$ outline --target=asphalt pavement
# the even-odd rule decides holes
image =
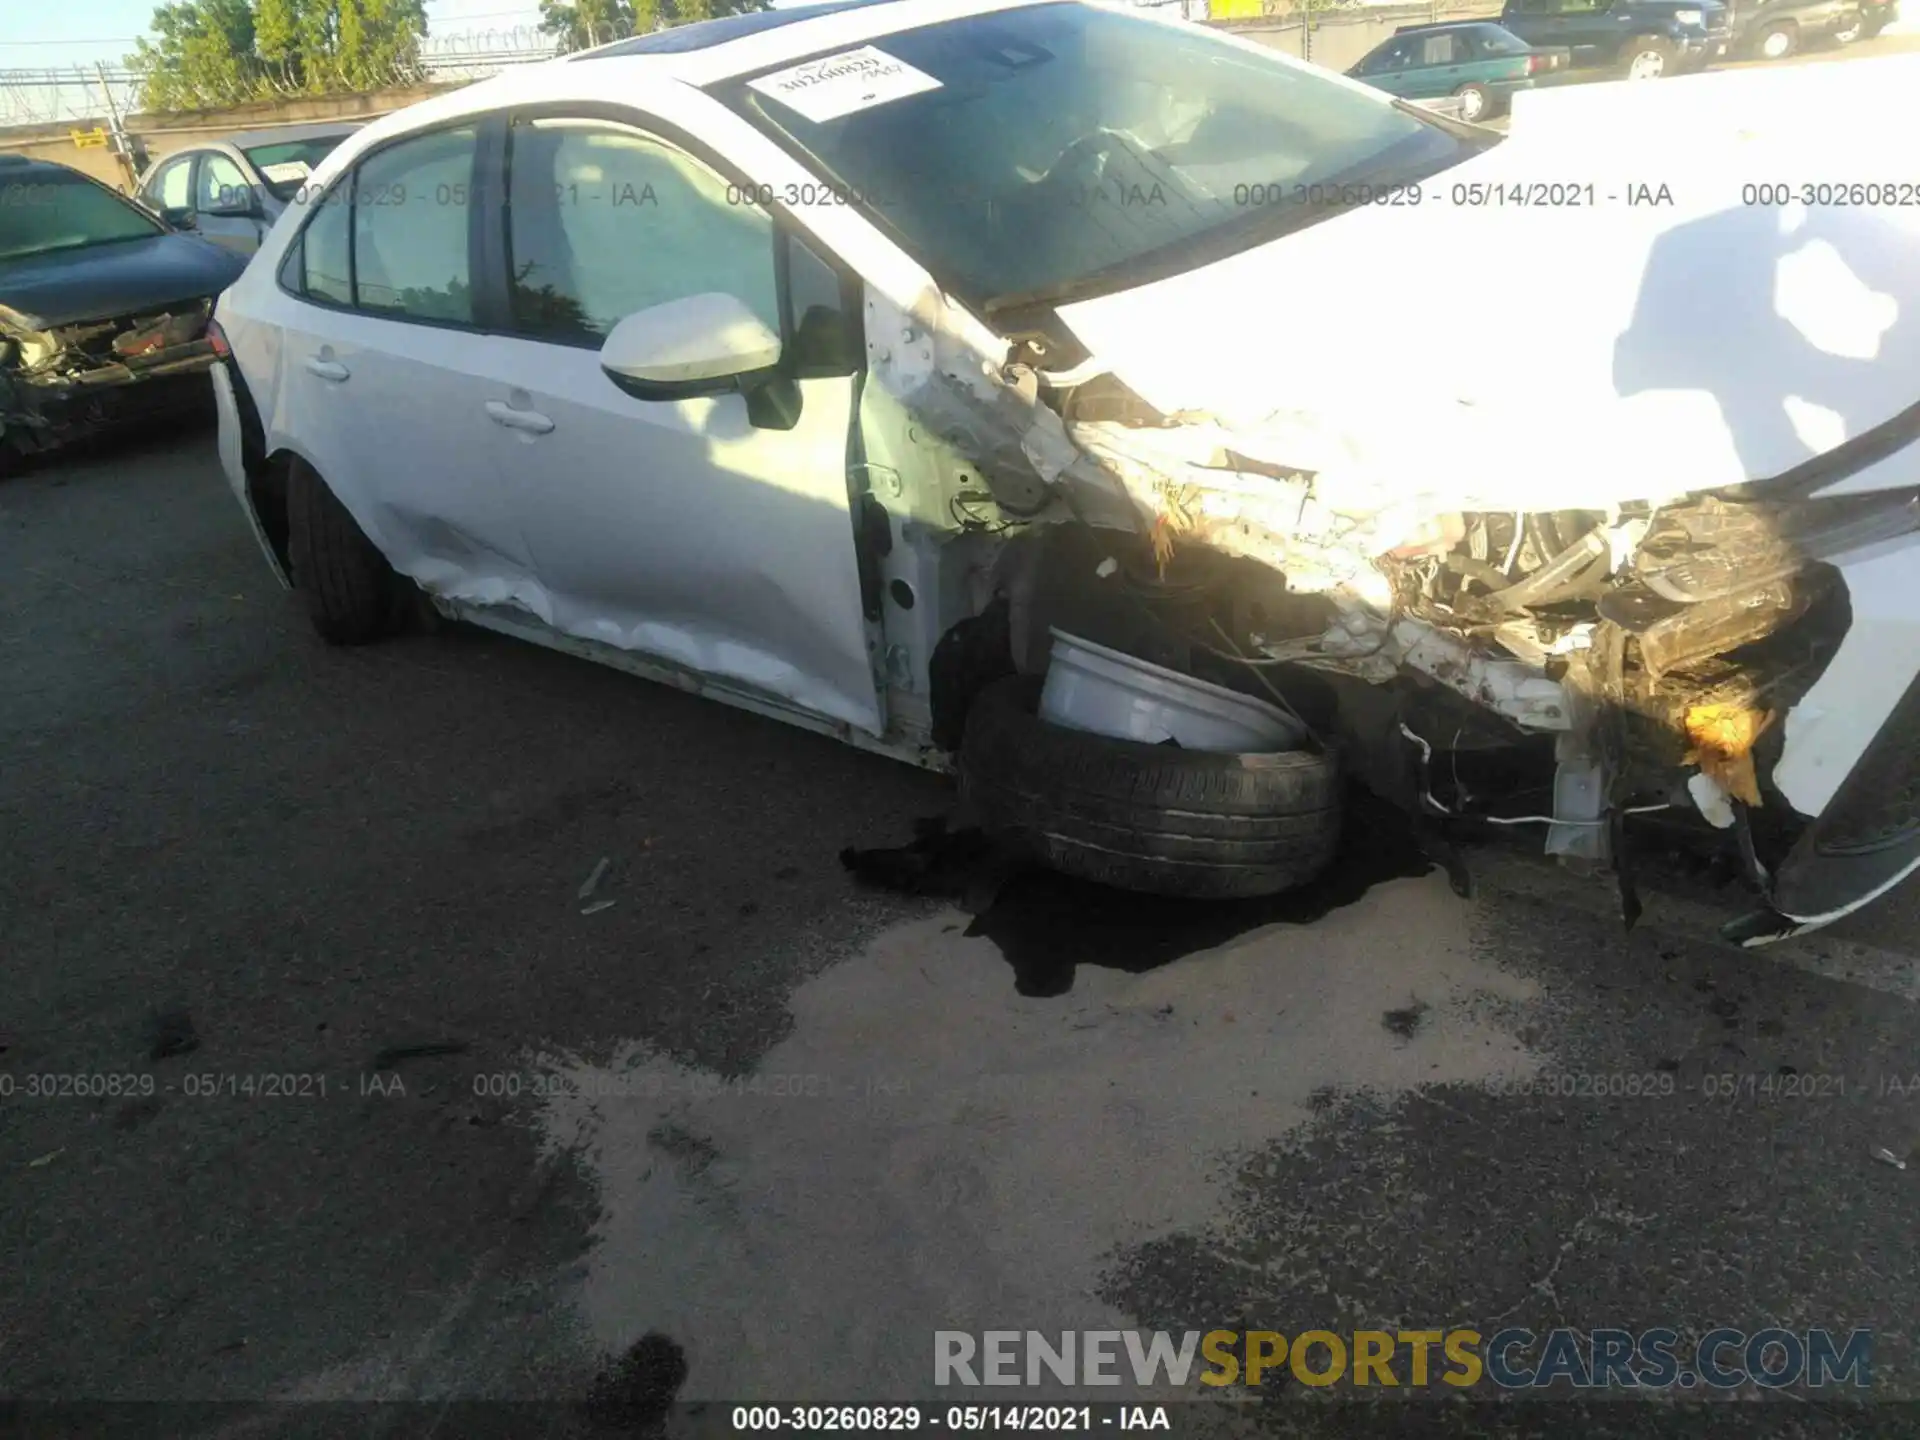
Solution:
[[[1461,900],[1385,816],[1357,811],[1338,870],[1312,892],[1264,905],[1182,908],[1026,876],[976,914],[954,899],[861,889],[841,868],[842,847],[898,844],[951,801],[942,778],[578,660],[459,628],[352,651],[322,646],[257,554],[201,429],[79,456],[0,485],[0,1221],[0,1398],[235,1403],[211,1418],[141,1410],[150,1433],[290,1434],[289,1401],[582,1400],[636,1344],[683,1401],[931,1399],[935,1330],[1622,1328],[1874,1331],[1867,1429],[1791,1390],[1714,1411],[1728,1434],[1904,1431],[1920,1393],[1911,1333],[1920,1175],[1920,1026],[1913,896],[1765,956],[1715,942],[1739,888],[1678,858],[1654,866],[1644,922],[1624,934],[1608,890],[1510,850],[1471,853],[1477,895]],[[1232,1422],[1277,1433],[1341,1409],[1277,1380]],[[1369,1425],[1481,1427],[1478,1412],[1428,1398],[1374,1414]],[[1613,1400],[1585,1428],[1652,1434],[1677,1407]],[[511,1433],[561,1433],[582,1411],[519,1411]]]

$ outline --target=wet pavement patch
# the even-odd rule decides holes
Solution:
[[[1404,813],[1357,788],[1349,794],[1340,848],[1325,873],[1308,885],[1278,895],[1239,900],[1190,900],[1125,891],[1035,868],[977,829],[950,829],[942,816],[919,821],[913,842],[901,847],[841,851],[842,864],[862,883],[900,893],[953,900],[974,914],[965,935],[991,939],[1014,971],[1016,991],[1023,996],[1052,997],[1072,991],[1076,968],[1084,963],[1137,975],[1269,925],[1309,925],[1363,898],[1374,886],[1389,880],[1422,876],[1435,868]]]

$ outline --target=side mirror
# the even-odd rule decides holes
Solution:
[[[228,218],[259,218],[265,213],[261,201],[251,186],[232,186],[221,188],[215,204],[205,207],[204,214]]]
[[[602,366],[614,381],[638,395],[640,389],[674,391],[674,397],[734,389],[738,381],[772,369],[778,363],[782,349],[780,337],[734,295],[711,292],[667,302],[622,318],[607,336],[600,353]]]
[[[799,418],[798,384],[781,370],[782,338],[733,294],[709,292],[672,301],[623,317],[607,336],[599,353],[603,370],[618,387],[639,399],[664,401],[736,391],[745,397],[750,421],[759,428],[790,430]]]
[[[162,218],[173,228],[183,230],[192,230],[197,228],[195,213],[190,206],[172,206],[164,208],[161,212]]]

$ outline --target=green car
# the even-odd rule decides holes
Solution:
[[[1458,95],[1461,119],[1479,121],[1507,111],[1513,91],[1531,88],[1538,76],[1567,68],[1568,54],[1565,48],[1536,49],[1497,23],[1472,21],[1405,26],[1359,61],[1346,74],[1396,96],[1416,101]]]

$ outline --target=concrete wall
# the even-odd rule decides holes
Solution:
[[[375,118],[458,86],[439,85],[387,90],[360,95],[284,99],[222,109],[124,117],[125,128],[136,149],[135,164],[137,171],[173,152],[199,142],[250,130],[344,118]],[[66,165],[115,186],[127,188],[128,170],[121,158],[107,148],[80,148],[73,143],[72,132],[108,128],[107,116],[46,126],[11,128],[0,132],[0,151],[16,152]]]
[[[1258,18],[1211,21],[1219,28],[1337,71],[1346,70],[1403,25],[1496,16],[1502,7],[1497,3],[1448,3],[1438,0],[1434,4],[1383,6],[1313,12],[1310,20],[1300,13],[1266,15]]]

